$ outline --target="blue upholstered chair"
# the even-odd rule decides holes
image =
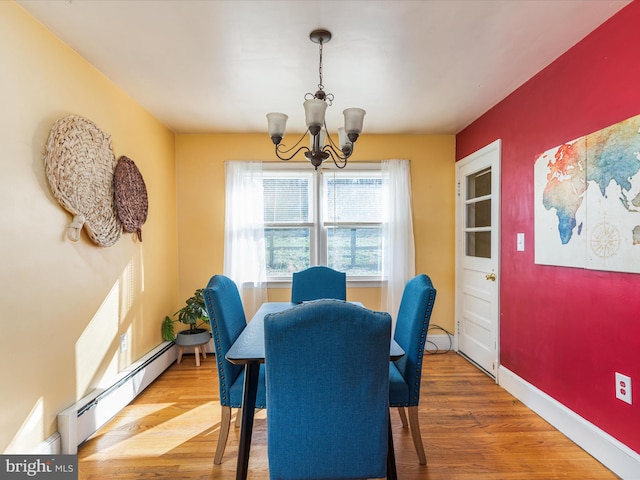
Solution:
[[[395,465],[389,418],[388,385],[391,321],[389,314],[371,311],[343,301],[325,299],[302,304],[281,312],[265,316],[265,360],[266,364],[268,456],[270,479],[308,479],[379,478],[384,477],[395,478]]]
[[[408,408],[410,430],[415,448],[421,464],[426,464],[426,458],[419,428],[418,415],[423,357],[427,333],[436,295],[436,291],[427,275],[422,274],[413,278],[405,285],[394,332],[394,339],[405,350],[405,355],[400,359],[390,363],[390,407],[397,407],[401,417],[403,426],[407,428],[407,420],[404,407]]]
[[[218,371],[220,402],[222,409],[220,433],[214,459],[214,464],[220,464],[225,450],[230,425],[232,408],[241,408],[243,396],[244,372],[244,367],[229,363],[225,357],[228,350],[246,326],[246,318],[236,284],[230,279],[222,275],[215,275],[210,280],[207,286],[203,291],[203,296],[208,313],[212,330]],[[266,404],[265,395],[265,387],[264,366],[261,366],[256,403],[256,408],[264,408]]]
[[[325,266],[313,266],[299,272],[294,272],[292,276],[292,289],[291,302],[296,303],[326,298],[346,300],[346,273],[337,271]]]

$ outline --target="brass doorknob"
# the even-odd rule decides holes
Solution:
[[[486,274],[485,277],[487,280],[494,281],[496,280],[496,277],[495,273],[489,273],[491,274]]]

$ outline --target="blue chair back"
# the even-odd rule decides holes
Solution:
[[[324,266],[313,266],[299,272],[294,272],[292,276],[292,291],[291,302],[298,303],[326,298],[331,299],[346,300],[346,273],[337,271],[331,268]]]
[[[220,389],[220,402],[222,406],[241,407],[241,398],[232,400],[230,388],[238,377],[244,372],[244,366],[231,364],[224,356],[246,326],[247,322],[242,304],[236,284],[228,277],[221,275],[215,275],[210,280],[207,286],[203,291],[203,296],[208,313],[213,336],[217,364]]]
[[[399,310],[394,333],[394,340],[405,350],[405,355],[394,363],[402,375],[409,388],[409,397],[408,406],[417,406],[419,402],[420,387],[422,364],[427,333],[436,295],[436,291],[429,277],[423,273],[408,281],[404,289]]]
[[[375,312],[342,301],[332,300],[318,300],[293,307],[286,311],[265,316],[265,358],[267,398],[267,423],[269,470],[272,479],[314,478],[323,479],[358,478],[378,478],[386,476],[389,419],[388,414],[389,348],[391,333],[391,319],[388,313]]]

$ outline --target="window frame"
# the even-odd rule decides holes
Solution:
[[[293,174],[299,173],[309,177],[312,192],[311,196],[312,205],[310,205],[310,210],[311,222],[306,222],[295,224],[291,224],[276,222],[270,222],[264,221],[264,228],[309,228],[310,232],[309,245],[309,255],[310,265],[318,265],[318,252],[319,248],[318,235],[317,231],[319,227],[317,205],[318,175],[303,168],[303,164],[289,163],[280,164],[263,162],[263,178],[269,176],[268,172],[276,172],[286,177],[286,172]],[[267,276],[268,287],[282,284],[285,285],[291,285],[291,274],[280,276]]]
[[[311,171],[313,193],[311,195],[313,203],[310,207],[313,224],[302,224],[298,226],[310,229],[310,265],[327,265],[328,257],[328,231],[325,225],[323,213],[324,203],[324,174],[333,171],[341,171],[332,164],[319,167],[317,171]],[[307,175],[311,166],[305,162],[263,162],[263,172],[298,172]],[[381,287],[385,282],[381,276],[353,276],[347,275],[347,287]],[[347,165],[350,171],[374,172],[378,175],[382,175],[380,162],[354,162]],[[290,273],[288,276],[267,277],[267,288],[290,288],[292,281],[292,277]],[[382,227],[382,223],[363,222],[359,223],[350,222],[356,227],[378,226]],[[348,223],[330,222],[330,226],[347,227]],[[272,225],[278,227],[274,224],[268,224],[265,220],[265,229]]]

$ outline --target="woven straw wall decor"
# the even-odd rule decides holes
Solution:
[[[99,129],[93,122],[79,116],[71,115],[55,121],[49,136],[44,157],[45,171],[54,196],[64,208],[74,216],[66,234],[71,241],[78,241],[83,226],[93,242],[101,246],[111,246],[118,240],[122,232],[122,226],[116,214],[114,199],[113,179],[116,162],[111,146],[111,137]]]
[[[148,200],[146,186],[141,173],[131,158],[122,155],[119,159],[115,169],[114,180],[115,202],[117,214],[126,232],[131,233],[136,233],[139,240],[142,241],[141,225],[146,221],[148,210]]]

